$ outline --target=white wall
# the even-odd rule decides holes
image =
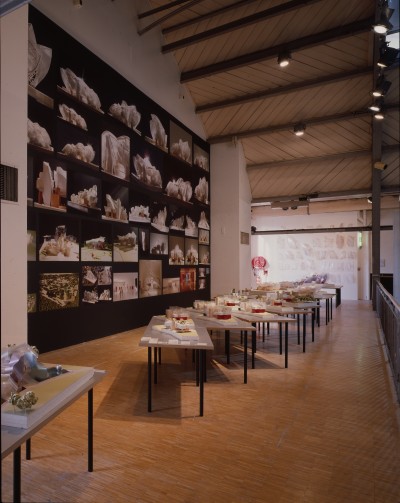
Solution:
[[[371,245],[370,232],[363,232],[362,248],[358,249],[354,244],[357,239],[357,232],[340,232],[340,227],[353,227],[368,224],[370,215],[366,212],[352,212],[292,215],[275,217],[266,215],[266,208],[253,208],[252,223],[258,230],[279,230],[337,228],[337,232],[332,233],[286,234],[262,236],[254,236],[252,240],[252,257],[259,255],[264,256],[270,264],[268,276],[263,278],[269,282],[290,281],[297,281],[308,275],[324,273],[328,273],[328,281],[343,284],[342,299],[370,299]],[[393,239],[394,232],[381,230],[381,273],[393,273],[396,249]],[[383,210],[381,214],[381,225],[393,225],[394,210]]]
[[[249,184],[245,171],[244,157],[241,144],[227,143],[211,146],[211,152],[211,296],[229,292],[234,288],[239,290],[250,286],[250,246],[240,244],[240,232],[250,232],[250,219],[251,213],[250,206],[251,198]]]
[[[1,133],[0,147],[1,163],[18,168],[18,203],[1,202],[1,346],[11,343],[21,343],[27,341],[27,219],[26,215],[27,173],[26,134],[27,114],[27,19],[28,9],[26,6],[0,18],[0,48],[1,52],[0,63],[0,109]]]

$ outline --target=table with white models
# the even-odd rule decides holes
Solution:
[[[87,381],[56,405],[42,418],[40,422],[29,428],[24,429],[1,425],[1,442],[2,460],[13,452],[13,501],[16,503],[21,501],[21,445],[26,442],[27,451],[27,459],[30,459],[30,441],[33,435],[39,431],[63,411],[71,405],[83,395],[88,393],[88,471],[93,472],[93,388],[97,384],[104,378],[105,373],[102,371],[95,370],[94,375]]]
[[[205,371],[205,352],[214,350],[214,346],[206,328],[197,326],[195,328],[198,335],[198,340],[180,340],[172,335],[156,329],[155,326],[163,325],[165,321],[165,316],[153,316],[145,331],[139,343],[140,347],[147,347],[148,351],[148,412],[152,412],[152,353],[154,350],[154,384],[157,384],[158,379],[157,374],[157,361],[160,357],[160,352],[161,348],[185,349],[191,349],[195,351],[196,356],[195,360],[196,364],[196,384],[198,384],[200,389],[200,394],[199,415],[204,416],[204,393]]]

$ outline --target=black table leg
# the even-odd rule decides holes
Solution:
[[[252,369],[256,368],[255,367],[255,362],[256,344],[256,334],[253,330],[252,335]]]
[[[311,319],[312,327],[312,342],[314,342],[315,328],[316,310],[315,308],[312,308],[312,315]]]
[[[286,322],[285,325],[285,368],[288,368],[288,322]],[[282,325],[280,322],[280,330],[282,333]]]
[[[297,321],[297,329],[298,341],[298,345],[300,345],[300,314],[298,314],[296,315]]]
[[[20,503],[21,499],[21,446],[14,450],[13,455],[13,503]]]
[[[148,346],[148,412],[152,411],[152,360],[152,348]]]
[[[88,471],[93,473],[93,388],[88,391]]]
[[[200,354],[200,350],[194,350],[195,359],[195,363],[196,381],[196,386],[199,386],[200,382]]]
[[[307,351],[306,350],[306,328],[307,314],[304,313],[303,316],[303,352]]]
[[[200,379],[200,408],[199,415],[202,417],[204,414],[204,360],[205,356],[204,354],[204,350],[198,350],[199,355],[198,356],[199,363]]]
[[[247,382],[247,342],[248,344],[247,329],[244,333],[244,384],[248,383]]]
[[[158,379],[157,362],[157,347],[154,347],[154,384],[156,384],[158,383]]]
[[[225,330],[225,347],[227,360],[227,364],[230,364],[230,332],[229,330]]]
[[[31,458],[31,438],[29,438],[26,442],[26,460],[30,460]]]
[[[282,355],[282,323],[279,323],[279,332],[280,348],[280,355]]]

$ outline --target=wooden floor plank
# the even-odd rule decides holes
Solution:
[[[336,311],[332,322],[317,329],[314,343],[308,340],[306,354],[297,343],[297,333],[292,329],[289,339],[289,369],[284,369],[284,357],[279,354],[279,339],[276,325],[264,343],[258,335],[255,370],[249,369],[248,384],[243,384],[243,354],[239,336],[233,336],[232,363],[226,366],[222,334],[212,334],[216,348],[212,358],[208,358],[208,381],[205,386],[205,416],[198,417],[198,388],[194,385],[192,356],[190,351],[163,350],[158,385],[154,387],[154,413],[147,413],[147,350],[137,346],[144,329],[137,329],[102,339],[41,355],[41,361],[90,366],[106,370],[107,375],[94,391],[94,473],[87,473],[86,442],[86,397],[82,398],[34,437],[32,441],[32,460],[22,462],[22,502],[100,503],[119,502],[150,503],[161,502],[194,503],[400,503],[400,440],[399,405],[393,391],[375,314],[368,302],[344,301]],[[12,501],[12,456],[2,462],[2,502]]]

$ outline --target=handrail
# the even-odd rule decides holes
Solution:
[[[400,402],[400,305],[388,291],[387,291],[379,281],[376,284],[376,309],[380,322],[388,352],[389,360],[393,375],[394,384],[399,402]]]

